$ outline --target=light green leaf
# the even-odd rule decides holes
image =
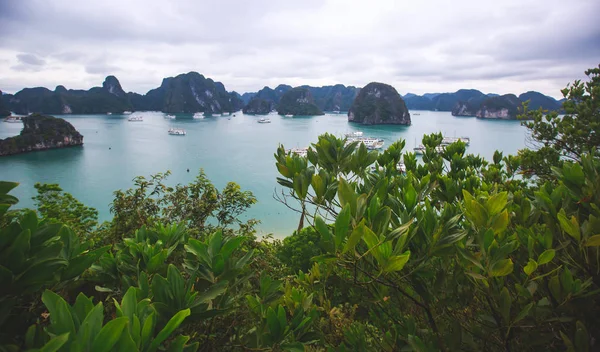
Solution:
[[[512,273],[514,264],[513,263],[511,259],[504,259],[506,260],[501,260],[493,264],[490,270],[489,275],[492,277],[499,277],[508,275]]]
[[[355,227],[348,239],[344,247],[343,252],[344,253],[354,249],[357,244],[361,239],[364,233],[364,229],[365,225],[364,224],[365,220],[363,219],[359,225]]]
[[[537,262],[531,259],[529,259],[528,263],[523,269],[526,274],[526,275],[530,276],[537,268],[538,266]]]
[[[384,272],[393,272],[402,270],[408,261],[410,257],[411,252],[407,250],[404,254],[397,256],[391,256],[387,261],[385,268],[384,267]]]
[[[538,265],[542,265],[547,263],[551,261],[554,258],[555,254],[555,250],[553,249],[549,249],[545,251],[539,256],[537,261]]]
[[[569,220],[562,208],[561,210],[557,215],[561,227],[564,231],[578,242],[579,242],[581,237],[579,224],[575,216],[571,216]]]
[[[513,322],[513,324],[518,322],[527,316],[531,308],[533,307],[534,303],[535,302],[532,302],[525,306],[517,316]]]
[[[508,212],[509,211],[505,210],[504,211],[494,216],[494,217],[491,224],[491,228],[493,229],[494,233],[498,234],[504,231],[507,227],[509,223],[509,219]]]
[[[585,243],[585,246],[589,247],[594,246],[600,246],[600,234],[596,235],[595,235],[588,238]]]
[[[68,341],[69,337],[69,333],[65,333],[60,335],[53,338],[40,349],[39,348],[39,352],[55,352],[57,351]]]
[[[508,192],[500,192],[488,198],[486,202],[485,207],[489,215],[493,216],[497,214],[505,208],[507,203],[507,198]]]
[[[341,248],[341,245],[346,237],[350,225],[351,215],[350,206],[346,205],[340,212],[337,217],[335,223],[335,240],[336,248]]]
[[[148,352],[153,352],[157,350],[161,343],[167,339],[171,335],[175,329],[179,327],[182,322],[190,315],[190,309],[186,309],[180,311],[172,317],[162,330],[158,333],[156,337],[152,342],[148,349]]]
[[[510,310],[512,302],[512,299],[508,290],[506,287],[503,287],[500,294],[500,298],[499,302],[500,312],[505,322],[508,323],[510,320]]]

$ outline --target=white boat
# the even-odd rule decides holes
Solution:
[[[105,113],[108,115],[112,115],[112,113],[110,112]]]
[[[130,111],[123,111],[123,115],[128,115],[133,113]]]
[[[271,123],[271,120],[268,118],[260,118],[258,121],[258,123]]]
[[[203,119],[204,117],[204,113],[202,112],[196,112],[193,116],[194,119]]]
[[[400,162],[399,162],[396,167],[398,171],[402,173],[406,173],[406,167],[404,163]]]
[[[346,145],[356,141],[361,143],[365,145],[369,150],[381,149],[384,145],[384,140],[382,139],[370,137],[355,137],[353,138],[347,138],[347,140]]]
[[[294,148],[286,150],[286,153],[291,154],[289,153],[297,155],[301,157],[307,157],[307,154],[308,148]]]
[[[139,122],[143,121],[143,117],[141,116],[132,116],[128,118],[128,121],[133,122]]]
[[[363,136],[363,132],[359,131],[354,131],[356,132],[350,132],[345,134],[345,137],[348,138],[356,138],[361,137]]]
[[[4,122],[13,123],[19,123],[21,122],[21,118],[20,117],[16,117],[12,116],[14,117],[7,117],[3,120]]]
[[[171,135],[184,136],[186,135],[186,131],[184,129],[176,128],[171,128],[168,130],[168,134]]]
[[[173,115],[168,114],[164,116],[164,118],[169,119],[175,119],[176,117],[177,116]]]
[[[291,114],[285,114],[284,117],[292,117],[295,115]]]
[[[460,141],[464,143],[468,146],[470,143],[470,138],[468,137],[443,137],[442,141],[442,145],[446,145],[454,143]]]
[[[333,113],[338,114],[341,112],[338,110],[334,110]]]
[[[418,145],[420,146],[413,148],[413,152],[414,151],[416,155],[422,155],[425,153],[426,149],[426,147],[422,145]],[[444,145],[440,145],[434,149],[438,153],[442,153],[445,149],[446,146]]]

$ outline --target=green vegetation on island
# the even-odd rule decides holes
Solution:
[[[83,136],[68,122],[63,119],[39,114],[33,114],[21,118],[24,126],[20,134],[16,136],[0,140],[0,156],[23,153],[33,151],[60,148],[83,145]]]
[[[285,92],[281,98],[277,107],[278,114],[283,115],[295,115],[308,116],[321,115],[325,114],[315,105],[314,99],[307,88],[297,87]]]
[[[360,123],[368,125],[377,124],[398,124],[411,125],[410,115],[404,102],[396,90],[392,86],[382,83],[372,82],[360,90],[348,112],[348,121]]]
[[[298,230],[284,241],[255,238],[255,220],[240,221],[240,215],[257,200],[232,182],[220,191],[201,173],[190,185],[166,186],[168,173],[134,179],[134,188],[115,192],[111,208],[113,220],[98,225],[96,212],[62,191],[58,185],[37,185],[36,210],[12,208],[19,200],[8,193],[18,184],[0,181],[0,351],[420,351],[595,351],[599,348],[600,324],[600,124],[600,67],[587,71],[590,81],[576,82],[563,90],[565,116],[525,108],[526,125],[536,146],[514,156],[496,152],[491,160],[467,153],[463,142],[452,143],[440,153],[435,151],[443,139],[440,133],[422,137],[426,150],[420,163],[414,153],[404,151],[405,141],[399,140],[380,153],[325,133],[309,149],[306,157],[286,153],[281,145],[274,155],[283,194],[281,201],[299,211]],[[397,163],[403,161],[407,173],[398,172]]]

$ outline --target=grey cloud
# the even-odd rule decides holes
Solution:
[[[26,65],[42,66],[46,64],[45,60],[36,56],[37,55],[31,54],[18,54],[17,57],[18,60],[21,64]]]

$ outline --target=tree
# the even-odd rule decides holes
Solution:
[[[600,64],[597,68],[588,69],[585,73],[590,80],[586,82],[577,80],[561,91],[565,100],[563,104],[565,116],[560,116],[558,112],[554,111],[547,113],[541,109],[532,111],[527,109],[527,104],[525,104],[525,112],[519,117],[533,121],[523,123],[530,131],[534,149],[525,149],[518,152],[522,159],[522,169],[524,174],[530,176],[537,176],[543,179],[552,177],[551,167],[559,166],[566,160],[580,162],[583,155],[587,153],[598,156],[600,152]]]

